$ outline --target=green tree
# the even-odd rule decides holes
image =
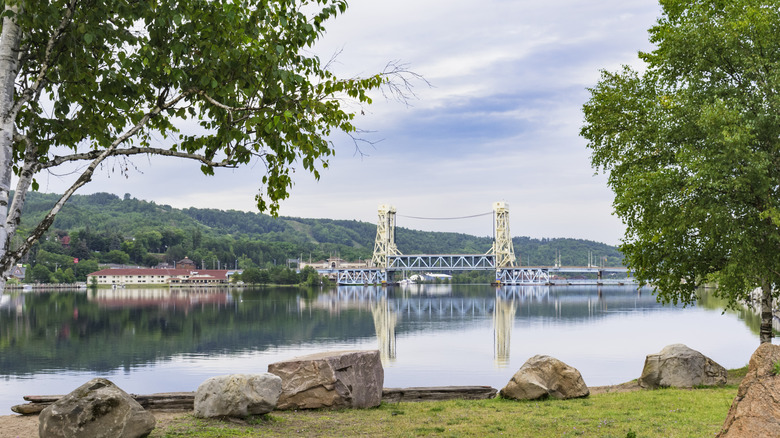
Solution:
[[[167,156],[190,160],[199,165],[202,172],[211,176],[218,167],[238,167],[258,159],[268,171],[257,181],[261,188],[255,198],[259,210],[275,213],[292,183],[291,168],[294,162],[317,177],[334,150],[328,139],[336,131],[355,133],[354,117],[361,105],[372,102],[367,92],[388,83],[391,90],[402,91],[408,77],[401,67],[391,66],[388,71],[363,78],[339,79],[309,50],[324,32],[324,22],[347,10],[346,0],[156,0],[89,2],[75,0],[31,1],[4,1],[0,39],[0,271],[5,271],[24,255],[51,224],[71,195],[90,180],[96,169],[110,157]],[[37,189],[36,176],[62,167],[82,169],[77,178],[17,248],[10,246],[23,213],[28,192]],[[199,129],[181,129],[173,122],[187,120],[200,124]],[[14,175],[18,178],[12,198],[10,184]],[[387,80],[400,77],[395,87]],[[136,201],[127,195],[124,202]]]
[[[262,284],[267,283],[261,274],[261,269],[253,267],[252,268],[248,268],[244,270],[240,276],[240,280],[247,284]]]
[[[319,286],[321,283],[321,278],[318,272],[314,268],[310,266],[306,266],[299,272],[300,283],[304,284],[308,286]]]
[[[134,236],[136,241],[141,243],[145,247],[147,251],[152,252],[159,253],[162,246],[162,235],[159,231],[155,230],[145,230],[138,233]]]
[[[132,261],[137,263],[141,263],[147,254],[146,248],[139,242],[135,241],[124,241],[121,245],[121,250],[125,253],[127,253]]]
[[[67,284],[74,283],[76,279],[73,269],[69,268],[65,269],[60,268],[53,274],[53,278],[54,282],[59,283],[63,283]]]
[[[697,289],[703,282],[718,282],[717,296],[726,299],[730,307],[751,299],[751,291],[761,288],[761,342],[771,342],[772,299],[777,297],[780,283],[780,111],[780,34],[780,3],[764,1],[664,0],[662,15],[649,32],[656,49],[649,53],[639,53],[647,68],[641,74],[627,67],[617,73],[604,72],[584,108],[585,124],[581,131],[592,151],[592,166],[609,174],[608,184],[615,193],[614,210],[628,227],[620,249],[638,278],[653,285],[661,301],[688,304],[695,302]]]
[[[29,282],[46,283],[50,283],[52,280],[52,272],[49,268],[42,264],[36,264],[33,268],[29,270],[30,274]]]
[[[97,260],[91,259],[89,260],[81,260],[75,264],[74,269],[75,276],[77,281],[86,281],[87,275],[99,270],[99,266]]]
[[[112,250],[107,253],[101,255],[101,261],[105,263],[122,264],[128,264],[130,261],[130,256],[122,250]]]

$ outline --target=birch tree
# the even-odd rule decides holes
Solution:
[[[705,283],[717,284],[716,295],[725,298],[731,307],[753,302],[756,290],[761,311],[760,342],[772,341],[773,302],[780,292],[780,94],[780,2],[759,0],[661,0],[662,16],[650,31],[650,41],[657,46],[651,53],[639,53],[647,68],[642,74],[629,68],[616,72],[604,72],[584,107],[585,125],[581,131],[592,151],[592,165],[609,173],[609,184],[615,194],[615,212],[628,228],[620,248],[639,279],[654,286],[661,301],[688,304],[694,303],[700,286]]]
[[[309,50],[323,33],[326,21],[346,11],[345,0],[61,0],[46,1],[6,0],[3,5],[0,40],[0,272],[6,272],[46,230],[71,195],[90,180],[98,167],[112,156],[119,160],[138,155],[175,157],[198,162],[203,173],[212,175],[215,168],[240,166],[259,160],[265,164],[266,172],[258,180],[257,209],[275,214],[292,183],[291,165],[297,163],[318,178],[334,148],[327,138],[334,130],[355,134],[355,109],[372,102],[366,92],[388,84],[390,78],[404,76],[398,66],[364,78],[338,78]],[[36,175],[76,164],[81,171],[74,184],[68,188],[48,215],[16,247],[10,245],[22,217],[27,192],[37,189]],[[200,135],[180,129],[184,119],[198,123]],[[408,84],[390,81],[392,89]],[[165,146],[156,141],[165,138]]]

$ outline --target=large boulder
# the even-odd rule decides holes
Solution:
[[[260,415],[270,412],[276,407],[282,388],[282,380],[278,376],[268,373],[258,374],[237,374],[212,377],[203,382],[197,389],[194,399],[194,415],[201,418],[220,417],[234,417],[243,418],[253,415]]]
[[[780,375],[775,375],[775,364],[780,362],[780,346],[764,342],[753,354],[748,365],[748,370],[739,387],[737,395],[732,404],[722,429],[718,437],[728,438],[737,437],[780,437],[780,400],[778,396],[780,392]]]
[[[664,387],[673,387],[688,388],[696,386],[706,386],[725,385],[727,377],[726,369],[701,353],[682,344],[673,344],[663,348],[659,353],[647,355],[642,374],[638,381],[639,385],[644,388],[653,389]]]
[[[381,402],[384,374],[378,349],[370,351],[342,351],[319,353],[270,364],[267,371],[282,378],[282,392],[276,409],[355,408],[365,408],[378,406]]]
[[[519,400],[531,400],[549,397],[560,399],[568,399],[588,396],[590,392],[578,370],[553,357],[542,355],[536,355],[527,360],[514,375],[506,386],[500,390],[500,397]]]
[[[84,437],[101,438],[131,438],[148,436],[155,427],[155,418],[128,394],[108,380],[101,378],[91,380],[44,409],[39,416],[39,437],[44,438]]]

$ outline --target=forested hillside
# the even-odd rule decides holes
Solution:
[[[28,274],[29,280],[46,281],[83,281],[88,273],[97,270],[99,264],[110,263],[149,266],[181,260],[186,256],[204,268],[235,267],[244,268],[286,264],[288,259],[318,260],[337,255],[347,260],[367,259],[371,257],[376,230],[375,224],[348,220],[308,219],[284,217],[276,218],[256,213],[193,208],[181,209],[135,199],[127,193],[123,198],[107,193],[75,195],[63,209],[46,235],[32,250],[25,261],[32,268]],[[585,265],[591,259],[597,264],[620,265],[622,258],[616,248],[596,242],[574,239],[534,239],[516,236],[513,241],[521,265],[552,265],[559,254],[563,265]],[[396,232],[397,244],[400,251],[407,254],[428,253],[486,253],[491,247],[491,238],[457,233],[437,233],[398,228]],[[30,193],[22,226],[22,236],[25,226],[42,217],[59,197],[52,194]]]

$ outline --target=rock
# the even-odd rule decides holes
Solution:
[[[738,392],[731,406],[721,431],[717,437],[775,437],[780,436],[780,400],[777,396],[780,392],[780,375],[774,375],[774,363],[780,363],[780,346],[769,343],[765,343],[760,345],[751,357],[748,366],[748,370],[739,387]]]
[[[44,409],[39,416],[39,434],[40,438],[60,437],[127,438],[148,436],[155,427],[155,419],[151,413],[147,412],[128,394],[108,380],[101,378],[91,380]]]
[[[384,374],[378,349],[371,351],[343,351],[319,353],[295,358],[285,361],[269,364],[268,371],[282,378],[282,392],[277,407],[279,409],[354,408],[377,407],[381,402]]]
[[[236,417],[243,418],[253,415],[259,415],[267,413],[275,409],[282,389],[282,381],[278,376],[268,373],[259,374],[237,374],[212,377],[203,382],[196,391],[194,401],[194,415],[201,418],[218,417]]]
[[[727,378],[727,373],[726,369],[701,353],[682,344],[673,344],[663,348],[659,353],[647,355],[642,374],[638,381],[641,388],[654,389],[661,387],[677,387],[688,388],[696,386],[704,386],[725,385]]]
[[[549,397],[560,399],[568,399],[588,396],[590,392],[578,370],[553,357],[542,355],[537,355],[527,360],[514,375],[506,386],[499,391],[501,397],[519,400],[530,400]]]

